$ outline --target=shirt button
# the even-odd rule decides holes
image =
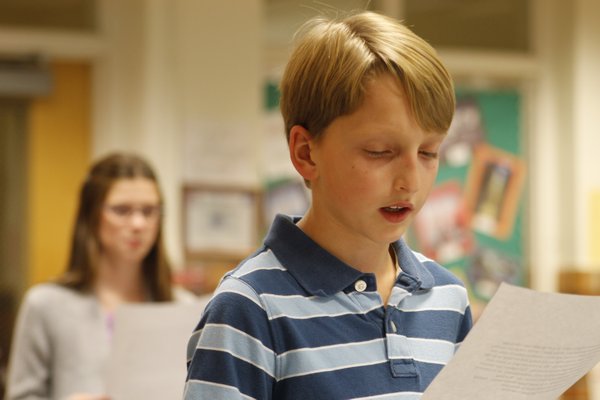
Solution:
[[[360,280],[356,281],[354,286],[357,292],[363,292],[367,287],[367,283],[363,280]]]

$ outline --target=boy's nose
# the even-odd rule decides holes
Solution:
[[[419,180],[417,162],[412,160],[407,160],[399,165],[394,183],[394,189],[397,191],[401,191],[409,193],[414,193],[418,191],[419,187]]]

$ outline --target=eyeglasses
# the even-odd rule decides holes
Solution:
[[[136,206],[125,204],[118,204],[114,205],[108,205],[104,208],[119,219],[123,220],[127,220],[131,218],[136,212],[140,213],[146,220],[150,221],[154,221],[158,219],[162,214],[162,207],[159,205],[152,205]]]

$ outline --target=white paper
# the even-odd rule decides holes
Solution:
[[[225,182],[242,185],[253,185],[258,183],[257,171],[259,167],[257,153],[261,148],[255,138],[255,131],[261,128],[251,120],[246,121],[200,120],[189,119],[184,126],[184,137],[182,153],[184,157],[184,181],[189,182],[198,182],[219,184]]]
[[[423,395],[421,400],[521,400],[555,400],[600,361],[600,296],[586,296],[552,293],[543,293],[503,283],[488,305],[452,360],[442,370]]]
[[[116,313],[112,348],[107,373],[107,392],[112,400],[134,400],[138,399],[153,400],[178,399],[182,397],[186,374],[186,350],[187,342],[200,318],[207,299],[199,298],[198,302],[191,303],[151,303],[121,306]]]

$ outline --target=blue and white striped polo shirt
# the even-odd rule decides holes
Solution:
[[[402,240],[393,244],[401,270],[386,307],[377,293],[374,274],[360,272],[344,263],[319,246],[301,231],[289,217],[278,215],[275,220],[262,248],[225,276],[207,307],[196,330],[188,342],[188,372],[184,399],[303,399],[418,399],[439,371],[451,358],[471,327],[472,321],[466,290],[458,279],[436,263],[412,251]]]

